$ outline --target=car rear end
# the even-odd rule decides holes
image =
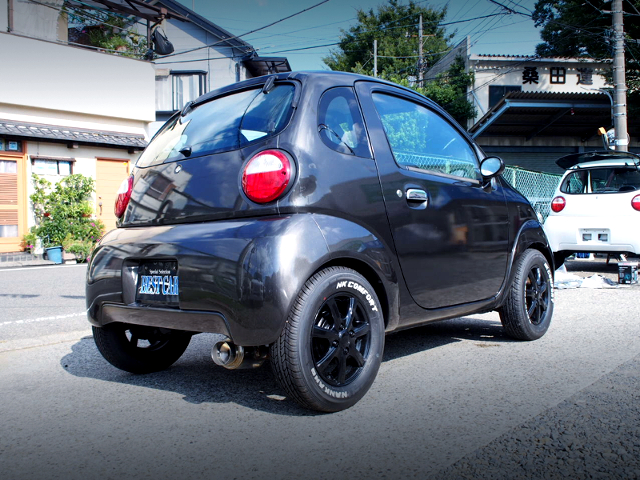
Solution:
[[[566,256],[574,252],[599,253],[640,253],[640,172],[638,168],[639,160],[634,154],[607,154],[597,157],[593,160],[571,166],[565,173],[557,189],[551,205],[551,212],[544,225],[552,250],[562,256]]]
[[[326,247],[315,223],[309,218],[280,215],[278,202],[293,186],[297,172],[298,152],[280,147],[282,132],[290,125],[300,93],[301,83],[282,76],[245,82],[211,93],[188,105],[163,126],[140,157],[132,174],[121,186],[115,208],[120,227],[104,236],[93,254],[88,272],[86,291],[89,321],[99,327],[118,322],[164,328],[178,328],[186,331],[219,333],[246,345],[263,345],[276,340],[280,327],[279,323],[269,323],[269,317],[284,321],[289,304],[281,297],[291,293],[277,288],[279,279],[294,274],[277,257],[278,248],[286,249],[295,258],[323,254],[313,249]],[[308,245],[283,245],[291,235],[298,235],[307,231]]]

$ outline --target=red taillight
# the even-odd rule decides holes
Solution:
[[[242,189],[249,199],[257,203],[268,203],[278,198],[284,191],[289,183],[291,175],[291,165],[289,160],[283,152],[276,150],[267,150],[254,155],[244,168],[242,179]]]
[[[552,211],[557,213],[562,211],[565,207],[566,206],[566,202],[564,198],[560,196],[558,196],[553,199],[551,203],[551,207]]]
[[[130,200],[133,188],[133,176],[130,176],[122,182],[117,192],[117,196],[114,209],[114,212],[117,218],[121,218],[124,214]]]
[[[632,208],[638,211],[640,211],[640,195],[636,195],[631,201],[631,204]]]

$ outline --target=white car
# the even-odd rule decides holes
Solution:
[[[640,254],[640,157],[636,154],[624,152],[591,152],[568,155],[559,159],[555,162],[566,171],[556,191],[551,204],[551,212],[544,225],[557,267],[561,265],[566,257],[576,252],[618,254]]]

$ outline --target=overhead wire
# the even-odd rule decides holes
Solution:
[[[243,34],[238,35],[226,38],[214,43],[198,47],[193,48],[185,51],[172,53],[172,54],[162,56],[161,58],[166,58],[191,52],[215,46],[221,43],[228,42],[231,40],[238,39],[242,37],[270,27],[277,24],[296,16],[308,11],[321,5],[328,2],[330,0],[322,0],[322,1],[312,6],[302,10],[264,26],[250,31]]]

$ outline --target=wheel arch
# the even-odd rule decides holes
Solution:
[[[541,252],[545,257],[552,268],[552,272],[555,271],[555,265],[553,253],[550,248],[548,240],[544,232],[542,225],[536,221],[531,220],[523,224],[518,234],[515,244],[515,249],[511,263],[512,267],[516,261],[527,249],[532,248]]]
[[[352,269],[363,276],[372,286],[380,302],[385,326],[385,330],[389,326],[391,315],[391,311],[389,293],[382,278],[375,269],[362,260],[350,257],[333,258],[322,265],[310,275],[310,278],[321,270],[332,267],[343,267]]]

